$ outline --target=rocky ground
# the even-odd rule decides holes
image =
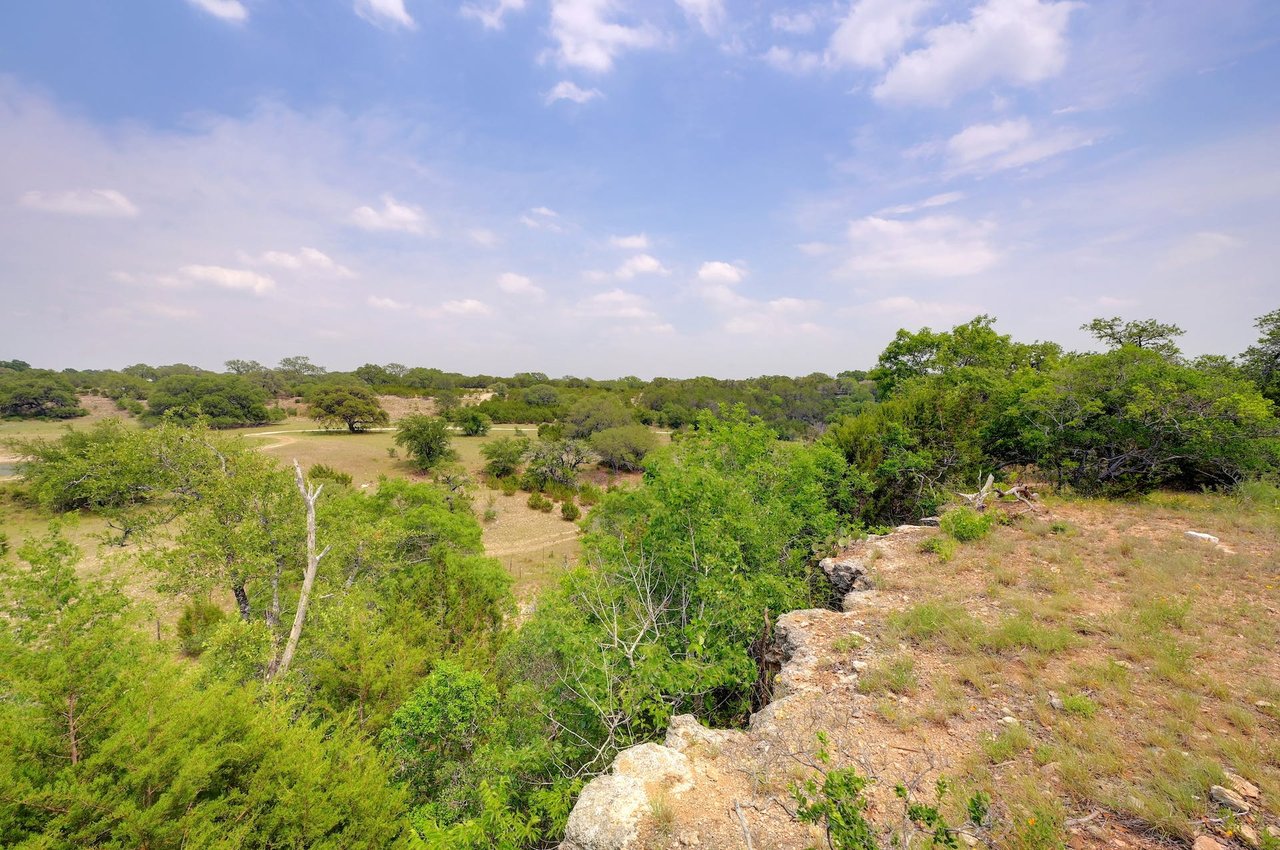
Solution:
[[[610,772],[587,785],[570,819],[563,850],[702,847],[795,850],[828,846],[823,827],[798,822],[793,787],[824,770],[851,766],[870,779],[866,813],[880,845],[925,846],[927,836],[908,819],[893,788],[905,784],[917,800],[933,802],[936,779],[945,775],[956,789],[939,808],[954,827],[964,823],[963,800],[974,790],[991,794],[991,814],[982,825],[967,824],[956,837],[965,844],[1021,848],[1084,847],[1280,846],[1276,817],[1280,780],[1278,638],[1280,514],[1267,507],[1232,508],[1224,502],[1190,496],[1190,501],[1146,504],[1061,503],[1002,528],[945,562],[921,548],[940,531],[913,525],[862,543],[823,564],[844,596],[843,609],[789,612],[776,623],[774,697],[743,730],[710,730],[688,716],[674,717],[665,741],[623,751]],[[1220,540],[1188,537],[1189,529]]]

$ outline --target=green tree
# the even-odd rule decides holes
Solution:
[[[635,470],[639,468],[646,455],[656,447],[657,439],[653,432],[644,425],[632,424],[604,429],[592,435],[589,442],[592,448],[601,458],[601,462],[616,470]]]
[[[529,387],[524,391],[522,398],[526,404],[538,407],[552,407],[559,404],[560,398],[558,391],[553,387],[543,382]]]
[[[427,471],[454,457],[454,452],[451,446],[452,437],[448,424],[444,419],[423,414],[412,414],[400,420],[395,442],[406,450],[416,468],[422,471]]]
[[[1107,318],[1096,318],[1081,327],[1112,350],[1127,346],[1154,351],[1167,358],[1177,357],[1180,352],[1175,340],[1186,332],[1176,325],[1161,323],[1154,319],[1126,321],[1119,317]]]
[[[67,419],[85,415],[87,411],[81,407],[73,386],[64,378],[49,371],[26,369],[12,372],[0,372],[0,418],[47,419]]]
[[[1255,327],[1261,332],[1258,341],[1241,355],[1242,368],[1255,383],[1266,397],[1276,404],[1280,406],[1280,310],[1276,310],[1259,317],[1255,322]]]
[[[505,478],[516,473],[530,447],[530,440],[526,437],[505,436],[485,443],[480,447],[480,451],[485,460],[485,472],[495,478]]]
[[[574,438],[588,438],[598,432],[635,423],[634,413],[614,395],[592,394],[583,397],[573,404],[564,415],[565,435]]]
[[[452,412],[450,418],[466,436],[483,436],[489,433],[492,426],[492,420],[486,415],[474,407],[461,407]]]
[[[232,375],[213,375],[177,374],[161,378],[156,382],[148,396],[148,420],[155,421],[164,416],[176,421],[188,423],[203,419],[216,429],[266,424],[273,416],[266,406],[267,394],[265,390],[243,377]]]
[[[389,421],[388,415],[373,392],[366,387],[357,385],[322,385],[312,390],[309,399],[308,416],[327,427],[346,426],[351,433],[363,431],[371,427],[386,425]]]

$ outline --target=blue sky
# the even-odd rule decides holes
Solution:
[[[1252,318],[1280,306],[1280,4],[1258,0],[864,0],[790,4],[717,0],[634,3],[615,0],[194,0],[112,3],[9,3],[0,15],[0,355],[57,367],[184,361],[214,368],[233,356],[271,363],[300,352],[335,370],[389,360],[470,372],[737,376],[866,368],[898,327],[947,326],[987,312],[1015,337],[1089,345],[1078,326],[1096,315],[1154,316],[1186,327],[1188,352],[1239,352],[1253,339]]]

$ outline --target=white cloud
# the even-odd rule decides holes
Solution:
[[[400,302],[388,297],[374,296],[369,296],[366,301],[369,305],[379,309],[395,311],[403,311],[412,309],[412,305],[402,302]]]
[[[553,210],[544,206],[540,206],[531,209],[520,217],[520,222],[530,229],[541,229],[559,233],[564,229],[557,222],[559,215]]]
[[[295,270],[309,269],[326,272],[341,277],[353,277],[351,270],[333,260],[331,257],[315,248],[303,247],[295,254],[279,251],[268,251],[262,255],[261,262],[280,268]]]
[[[515,273],[507,272],[498,277],[498,286],[503,292],[511,295],[526,296],[540,298],[545,295],[545,291],[533,283],[529,277]]]
[[[844,267],[846,271],[857,274],[901,276],[951,277],[973,275],[991,268],[1000,258],[999,253],[988,243],[993,226],[987,222],[973,222],[954,216],[929,216],[913,220],[906,220],[869,216],[851,223],[848,231],[854,254]]]
[[[735,284],[741,282],[746,274],[746,270],[739,266],[721,261],[710,261],[702,264],[698,272],[698,279],[705,282],[729,284]]]
[[[597,88],[584,89],[571,81],[565,80],[558,83],[544,95],[544,101],[548,106],[560,100],[567,100],[575,103],[582,104],[603,96],[602,92]]]
[[[453,316],[480,316],[489,315],[492,311],[488,305],[478,300],[467,298],[469,299],[449,300],[440,305],[437,312]]]
[[[252,271],[209,265],[187,265],[179,268],[179,274],[188,281],[199,283],[207,283],[221,288],[250,291],[256,295],[262,295],[275,288],[275,282],[272,278]]]
[[[498,0],[492,5],[487,7],[474,4],[464,4],[460,11],[463,16],[473,18],[479,21],[485,29],[500,30],[504,27],[506,14],[523,11],[526,6],[526,0]]]
[[[624,280],[628,280],[642,274],[649,274],[666,275],[670,273],[659,260],[648,254],[637,254],[625,260],[614,273],[617,278]]]
[[[826,55],[827,64],[834,66],[852,66],[877,69],[882,68],[890,58],[898,55],[906,43],[918,30],[917,19],[930,4],[929,0],[860,0],[851,6],[849,12],[831,36]]]
[[[737,335],[769,336],[820,333],[822,329],[811,317],[822,306],[815,301],[790,297],[783,297],[764,302],[759,302],[743,299],[733,307],[738,311],[725,320],[722,327],[726,332]]]
[[[1024,117],[991,124],[976,124],[966,128],[949,139],[946,144],[947,155],[956,170],[978,170],[995,171],[1028,165],[1091,144],[1094,140],[1093,136],[1071,128],[1057,130],[1038,135]]]
[[[416,29],[416,23],[406,10],[403,0],[356,0],[354,8],[359,16],[375,24],[389,24],[410,29]]]
[[[1047,2],[1043,0],[987,0],[973,10],[968,21],[943,24],[924,33],[925,46],[899,57],[873,92],[879,100],[942,104],[959,95],[997,81],[1018,85],[1030,85],[1058,75],[1065,66],[1068,47],[1066,31],[1071,11],[1080,5],[1074,2]]]
[[[777,31],[784,32],[794,35],[804,35],[813,32],[817,24],[815,13],[807,11],[797,12],[776,12],[771,15],[770,22],[772,28]]]
[[[662,42],[661,34],[649,24],[629,25],[617,22],[614,17],[620,5],[614,0],[552,0],[550,31],[558,46],[554,55],[560,65],[580,68],[599,73],[610,71],[616,56],[627,50],[654,48]]]
[[[775,45],[771,47],[762,57],[767,64],[779,71],[796,74],[806,74],[814,71],[821,66],[821,58],[817,53]]]
[[[644,250],[649,247],[650,241],[645,233],[621,236],[615,235],[610,237],[609,241],[611,246],[629,250]]]
[[[421,207],[398,203],[392,195],[388,194],[382,196],[383,205],[381,210],[368,206],[362,206],[353,211],[350,222],[361,228],[373,231],[397,231],[420,235],[428,234],[432,229]]]
[[[880,211],[878,215],[898,216],[912,213],[920,210],[940,207],[960,201],[965,197],[964,193],[959,191],[937,194],[918,202],[893,206]]]
[[[28,191],[19,198],[19,204],[25,207],[42,211],[70,215],[94,217],[133,217],[138,215],[139,209],[121,192],[111,189],[94,189],[90,190],[72,190],[60,192]]]
[[[244,5],[238,0],[188,0],[192,5],[213,16],[226,21],[237,22],[242,22],[248,19],[248,12]]]
[[[715,34],[724,22],[726,15],[723,0],[677,0],[678,4],[689,18],[697,21],[702,30],[709,35]]]

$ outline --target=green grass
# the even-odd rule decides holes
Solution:
[[[900,695],[912,695],[918,690],[918,682],[915,672],[915,663],[911,656],[904,654],[897,654],[863,672],[859,678],[858,687],[861,692],[868,694],[888,692]]]

